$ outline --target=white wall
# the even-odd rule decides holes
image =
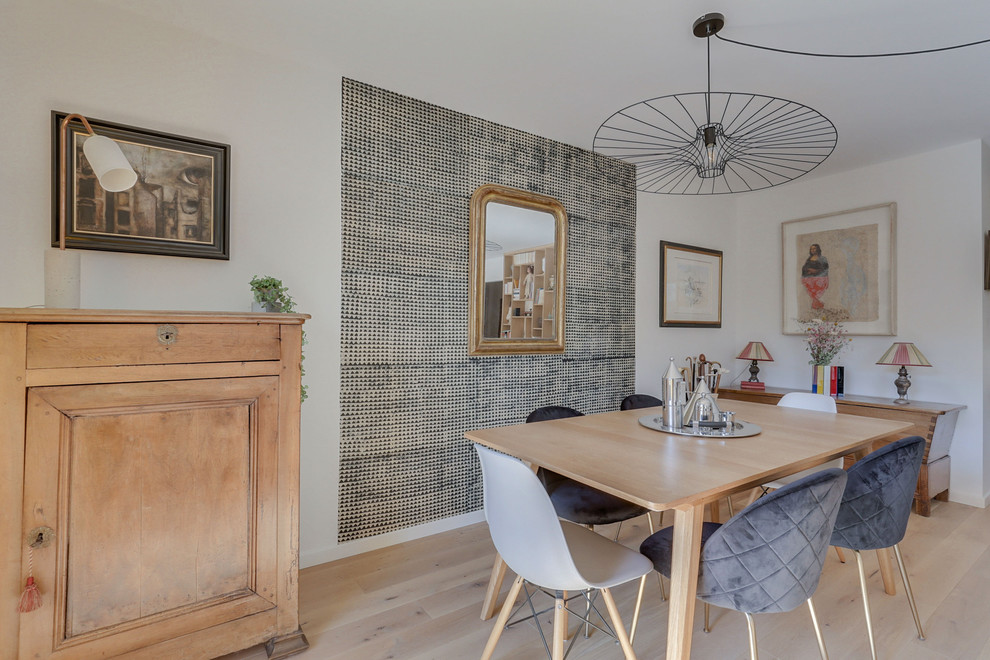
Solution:
[[[0,116],[4,117],[4,144],[0,167],[0,282],[0,306],[17,307],[43,304],[43,257],[50,231],[50,110],[58,109],[140,127],[231,144],[230,262],[82,251],[82,306],[96,308],[174,309],[248,311],[250,307],[249,279],[266,273],[283,279],[301,310],[314,316],[307,324],[306,368],[310,399],[302,408],[301,542],[303,557],[335,545],[336,531],[338,450],[340,173],[340,70],[311,70],[219,44],[96,3],[38,1],[5,3],[0,29]]]
[[[706,359],[717,361],[735,374],[743,368],[743,363],[734,359],[748,340],[741,336],[735,322],[737,298],[741,295],[734,276],[740,255],[735,246],[735,203],[730,196],[679,196],[639,193],[637,203],[636,384],[637,392],[660,396],[660,380],[672,356],[678,366],[685,366],[687,357],[705,354]],[[660,240],[723,251],[722,310],[723,320],[721,328],[660,328],[659,281]]]
[[[982,296],[983,332],[983,351],[982,355],[983,373],[983,394],[982,398],[984,407],[983,422],[983,438],[986,445],[986,438],[990,438],[990,403],[987,398],[990,393],[990,293],[984,291]],[[981,151],[982,159],[982,228],[984,237],[990,230],[990,147],[983,143]],[[985,449],[983,457],[983,485],[985,493],[990,492],[990,451]],[[984,259],[990,259],[990,255],[985,254]]]
[[[984,389],[983,366],[984,335],[982,279],[983,259],[982,237],[983,219],[982,165],[983,148],[979,140],[945,149],[821,179],[801,181],[751,195],[737,196],[737,289],[744,292],[733,321],[740,331],[762,339],[776,360],[764,369],[768,385],[805,388],[809,361],[802,337],[781,335],[781,265],[780,222],[887,202],[897,202],[897,337],[853,336],[852,349],[844,352],[839,362],[846,366],[846,392],[895,398],[896,368],[874,365],[893,340],[915,342],[934,367],[909,369],[913,382],[908,397],[919,400],[965,404],[969,407],[960,414],[952,448],[950,497],[955,501],[983,507],[988,488],[984,480]]]

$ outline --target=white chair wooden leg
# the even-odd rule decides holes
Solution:
[[[501,589],[507,566],[504,561],[498,553],[496,553],[494,562],[482,609],[480,619],[487,620],[493,616],[497,601],[498,595]]]
[[[566,634],[567,623],[566,610],[566,604],[562,592],[557,592],[554,607],[553,633],[552,640],[552,660],[563,660],[564,656],[564,642]]]
[[[515,601],[522,587],[524,581],[522,577],[517,576],[510,588],[509,592],[503,605],[482,655],[480,660],[490,660],[494,651],[496,645],[512,611]]]
[[[609,588],[602,588],[601,593],[606,605],[617,637],[624,654],[625,660],[636,660],[636,656],[633,650],[630,638],[627,634],[614,599]]]
[[[646,581],[646,574],[640,580],[634,615],[629,637],[631,645],[633,642],[639,618]]]
[[[858,565],[863,602],[872,659],[877,660],[877,655],[872,623],[866,577],[865,568],[862,557],[862,553],[858,550],[854,550],[857,560]]]
[[[816,635],[822,660],[828,660],[828,656],[823,636],[812,600],[810,597],[807,601],[812,621]]]
[[[898,544],[893,545],[896,560],[904,583],[905,590],[916,626],[920,640],[924,640],[925,638],[915,600],[906,569]]]

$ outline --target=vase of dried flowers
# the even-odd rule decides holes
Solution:
[[[808,323],[805,329],[806,335],[806,346],[811,358],[808,363],[815,366],[828,366],[850,344],[851,340],[848,336],[840,321],[833,321],[821,319],[814,319]]]

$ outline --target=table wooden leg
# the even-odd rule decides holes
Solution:
[[[489,620],[493,615],[499,593],[501,589],[507,566],[498,553],[496,553],[495,559],[481,612],[481,620]]]
[[[720,516],[720,506],[718,500],[715,500],[709,503],[710,512],[710,516],[711,522],[717,523],[721,523]]]
[[[893,567],[891,561],[889,548],[876,550],[881,577],[884,585],[885,594],[896,595],[896,585],[894,577]]]
[[[666,659],[671,660],[687,660],[690,656],[699,564],[704,504],[675,509],[672,551],[671,580],[669,603],[667,647]]]

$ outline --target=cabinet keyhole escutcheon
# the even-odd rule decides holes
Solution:
[[[45,526],[32,529],[28,535],[28,545],[35,549],[48,547],[54,539],[55,535],[55,531],[51,527]]]
[[[170,345],[174,344],[177,338],[177,329],[174,325],[168,324],[158,325],[157,332],[158,341],[164,345]]]

